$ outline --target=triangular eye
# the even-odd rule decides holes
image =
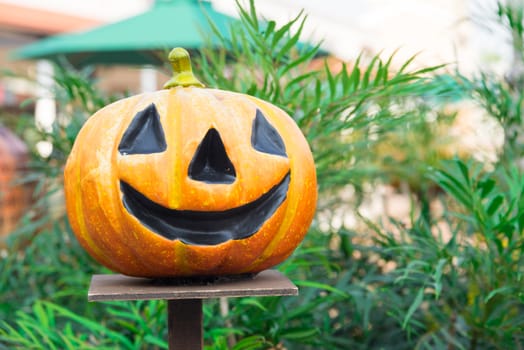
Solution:
[[[257,109],[255,118],[253,124],[251,140],[252,145],[255,150],[266,153],[281,156],[287,157],[287,155],[284,143],[281,137],[277,131],[267,120],[260,110]]]
[[[234,182],[236,177],[236,171],[228,156],[221,138],[217,130],[212,127],[206,134],[199,146],[189,165],[188,174],[191,179],[212,184],[222,183],[223,184],[229,184]]]
[[[167,147],[164,134],[160,120],[160,117],[154,104],[151,104],[143,110],[137,113],[128,128],[125,132],[118,147],[119,152],[123,155],[132,154],[144,154],[157,153],[165,151]]]

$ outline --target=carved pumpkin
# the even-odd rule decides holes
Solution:
[[[205,88],[192,76],[188,54],[184,49],[174,49],[169,56],[176,74],[164,90],[133,96],[108,105],[93,115],[81,129],[65,167],[65,190],[68,215],[73,229],[82,246],[99,262],[115,271],[132,276],[154,277],[208,276],[255,273],[280,263],[289,256],[303,238],[313,217],[317,194],[314,163],[307,142],[291,118],[274,105],[248,95]]]

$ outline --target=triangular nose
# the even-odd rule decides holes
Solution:
[[[191,179],[213,184],[222,183],[230,184],[234,182],[236,178],[236,173],[234,167],[227,154],[222,140],[217,130],[213,128],[208,131],[198,147],[196,152],[191,161],[189,166],[188,175]]]

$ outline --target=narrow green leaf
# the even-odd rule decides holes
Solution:
[[[340,80],[342,84],[342,94],[345,95],[351,85],[351,83],[349,75],[347,70],[347,66],[346,62],[343,62],[342,65],[342,69],[340,73],[339,74],[340,76]]]
[[[465,185],[458,180],[453,174],[440,170],[434,170],[434,172],[429,175],[433,180],[447,192],[457,199],[461,203],[467,207],[471,209],[471,200],[469,192]]]
[[[147,334],[144,338],[144,342],[157,346],[163,349],[167,349],[168,347],[168,345],[166,341],[151,334]]]
[[[36,345],[41,343],[39,338],[37,336],[32,330],[31,332],[31,325],[26,321],[22,321],[20,320],[16,322],[17,326],[23,331],[23,337],[25,338],[29,338],[28,340],[28,344]]]
[[[264,337],[260,335],[253,335],[255,336],[251,336],[244,338],[235,344],[231,350],[250,350],[261,349],[266,343],[266,341]]]
[[[270,35],[273,34],[274,28],[275,30],[276,22],[272,20],[271,20],[267,23],[267,26],[264,30],[264,39],[266,39],[267,40]]]
[[[33,307],[33,313],[35,314],[36,318],[43,328],[49,328],[50,324],[46,313],[41,303],[35,303]]]
[[[243,298],[240,302],[241,305],[248,305],[253,306],[264,312],[268,311],[268,310],[259,300],[252,298]]]
[[[28,348],[31,344],[31,341],[25,336],[10,325],[7,322],[3,321],[1,326],[0,333],[0,338],[9,343],[20,343],[26,345]]]
[[[480,193],[481,198],[485,198],[491,193],[495,186],[496,182],[492,178],[488,178],[478,183],[480,184],[478,186],[481,190],[481,195]]]
[[[287,330],[280,335],[281,338],[289,340],[302,341],[309,339],[319,334],[320,333],[318,329],[316,328],[299,328],[297,329]]]
[[[435,292],[435,298],[438,299],[442,290],[442,279],[443,269],[446,265],[447,261],[446,259],[439,259],[437,266],[433,275],[434,284]]]
[[[387,79],[388,70],[384,66],[381,60],[379,63],[377,69],[375,73],[375,77],[373,81],[373,86],[376,87],[382,85]]]
[[[293,79],[288,82],[284,88],[285,95],[286,94],[293,94],[288,98],[291,99],[295,99],[300,93],[304,92],[304,84],[306,84],[309,82],[307,80],[314,78],[318,73],[319,72],[313,71],[300,75]]]
[[[462,174],[463,178],[468,186],[470,183],[470,175],[468,166],[461,160],[457,159],[455,162],[459,169]]]
[[[308,51],[304,53],[302,53],[299,57],[288,64],[283,66],[282,69],[279,69],[279,76],[282,77],[291,70],[312,59],[317,53],[320,46],[318,45]]]
[[[487,303],[494,297],[499,294],[503,294],[514,291],[512,290],[514,289],[510,286],[503,286],[505,287],[498,288],[493,290],[488,294],[484,300],[485,303]]]
[[[412,64],[415,59],[418,55],[419,54],[416,54],[412,56],[407,60],[406,60],[398,71],[397,75],[400,75],[404,73],[408,66]]]
[[[314,104],[318,106],[320,103],[320,102],[322,95],[322,88],[321,84],[319,80],[318,79],[315,83],[315,91],[314,100]]]
[[[405,330],[410,320],[414,313],[419,307],[421,304],[423,300],[424,294],[424,289],[420,288],[413,302],[410,306],[404,318],[402,326]]]
[[[92,331],[96,331],[111,337],[116,340],[123,345],[128,349],[133,349],[134,347],[128,338],[116,332],[109,329],[102,325],[97,322],[91,320],[78,315],[74,313],[69,310],[52,303],[46,303],[46,306],[55,311],[60,315],[74,321]]]
[[[336,91],[337,79],[333,75],[327,63],[327,61],[324,62],[325,67],[325,71],[328,83],[329,90],[330,96],[331,99],[334,100],[336,96]]]
[[[246,9],[240,4],[239,0],[235,0],[236,4],[236,8],[237,8],[239,12],[239,16],[241,20],[242,21],[248,24],[250,27],[255,28],[258,30],[258,20],[256,16],[256,12],[254,4],[254,0],[250,0],[249,3],[249,8],[251,12],[252,13],[248,13]],[[255,21],[253,21],[253,18],[255,18]]]
[[[255,2],[254,0],[250,0],[249,5],[250,14],[251,24],[253,25],[254,29],[258,31],[259,30],[258,23],[258,16],[256,11]]]
[[[361,80],[361,88],[366,89],[369,85],[371,75],[375,69],[377,62],[379,62],[379,56],[375,55],[372,59],[368,65],[367,69],[365,70]]]
[[[275,49],[279,42],[282,38],[284,35],[289,34],[291,27],[302,17],[303,11],[301,11],[296,17],[287,23],[285,25],[275,32],[271,45],[272,48]]]
[[[497,210],[499,210],[504,201],[504,195],[500,194],[498,194],[491,200],[487,208],[486,212],[489,216],[493,216]]]
[[[291,49],[298,43],[306,18],[307,17],[304,17],[297,32],[292,36],[288,40],[279,50],[276,56],[276,61],[281,61],[284,56],[288,54]]]
[[[347,293],[341,290],[327,284],[311,281],[302,280],[300,281],[295,281],[295,282],[298,286],[314,288],[327,291],[343,297],[348,297]]]
[[[361,72],[359,67],[356,62],[355,65],[349,77],[349,81],[351,84],[351,89],[345,92],[346,95],[358,89],[358,88],[360,84],[360,80]]]

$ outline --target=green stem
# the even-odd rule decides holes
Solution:
[[[173,70],[173,77],[169,81],[164,84],[163,88],[168,89],[179,86],[185,87],[190,86],[205,87],[194,75],[192,71],[190,56],[187,50],[180,48],[174,48],[170,53],[168,57]]]

